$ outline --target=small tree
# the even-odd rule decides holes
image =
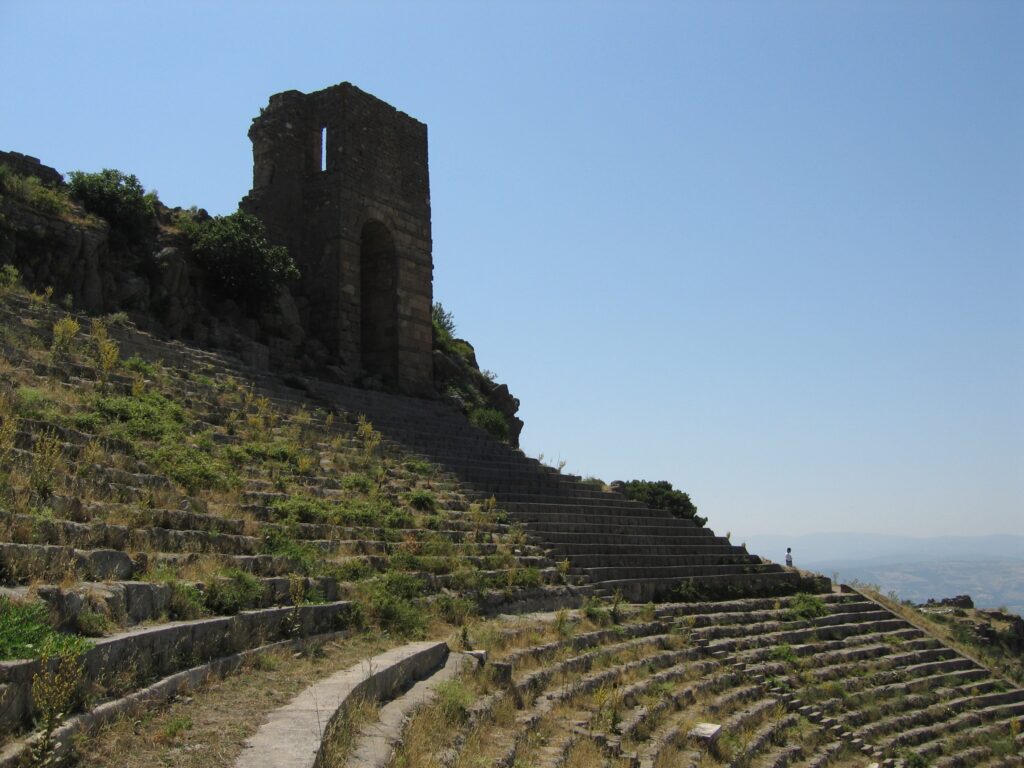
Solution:
[[[435,335],[442,338],[449,340],[454,337],[455,329],[455,324],[453,314],[445,310],[443,306],[440,302],[434,302],[432,306],[432,319]]]
[[[147,193],[136,176],[113,169],[105,169],[97,173],[73,171],[69,175],[69,186],[73,197],[80,201],[88,211],[107,220],[114,231],[120,233],[128,242],[138,242],[152,229],[155,220],[157,199],[155,193]]]
[[[214,217],[204,221],[187,223],[184,228],[191,241],[193,252],[212,278],[214,290],[224,297],[235,300],[251,311],[257,310],[276,295],[280,286],[299,277],[299,271],[285,247],[272,245],[267,241],[264,227],[256,216],[239,211],[231,215]]]

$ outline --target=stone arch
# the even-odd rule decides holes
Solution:
[[[386,387],[392,388],[398,386],[399,348],[398,305],[398,259],[391,230],[381,221],[372,218],[362,225],[360,237],[360,344],[362,369],[371,375],[378,376]]]

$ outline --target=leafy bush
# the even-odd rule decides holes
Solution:
[[[151,377],[155,375],[156,371],[155,367],[137,355],[134,355],[121,361],[121,367],[128,371],[138,373],[142,375]]]
[[[798,620],[811,620],[828,614],[828,609],[824,602],[817,596],[806,593],[798,593],[791,600],[785,615],[787,620],[793,621]]]
[[[80,325],[76,319],[68,315],[57,320],[54,324],[52,330],[52,335],[51,352],[55,360],[59,359],[67,355],[70,351],[72,342],[80,330]]]
[[[42,655],[56,656],[65,652],[78,654],[90,647],[88,641],[75,635],[68,635],[57,632],[51,625],[49,608],[42,602],[20,602],[0,595],[0,659],[36,658]]]
[[[667,481],[657,481],[631,480],[624,484],[622,489],[627,498],[643,502],[653,509],[660,509],[669,511],[676,518],[691,519],[698,525],[702,526],[706,523],[706,519],[697,515],[697,509],[687,493],[674,489],[671,483]]]
[[[504,441],[508,439],[509,431],[509,426],[503,414],[495,409],[482,407],[478,407],[470,411],[469,418],[471,423],[487,432],[496,439]]]
[[[183,431],[185,416],[183,408],[157,392],[145,392],[137,396],[105,396],[97,397],[93,404],[94,411],[100,415],[103,420],[115,427],[115,434],[132,439],[142,438],[157,439],[178,437]]]
[[[152,463],[153,467],[177,482],[190,493],[205,489],[214,489],[225,490],[235,484],[236,478],[224,465],[202,449],[179,440],[165,439],[157,447],[141,451],[145,458]]]
[[[435,497],[430,491],[423,489],[416,489],[409,494],[408,501],[410,506],[415,509],[421,511],[435,511],[437,503]]]
[[[69,208],[69,201],[66,191],[48,186],[36,177],[17,174],[6,165],[0,164],[0,194],[6,194],[21,200],[32,208],[45,213],[58,214],[66,213]]]
[[[168,604],[168,611],[171,619],[182,620],[188,620],[199,618],[207,613],[204,597],[201,591],[191,584],[172,579],[169,583],[170,589],[170,596]]]
[[[436,688],[437,706],[445,723],[450,726],[456,726],[465,722],[468,717],[468,711],[474,700],[474,695],[460,679],[452,679],[441,682]]]
[[[276,297],[279,287],[299,277],[299,271],[285,247],[268,244],[263,224],[254,216],[240,211],[227,216],[218,216],[202,221],[189,222],[185,227],[194,253],[210,274],[214,289],[223,296],[237,301],[250,310],[258,310],[266,301]]]
[[[445,310],[443,306],[440,302],[434,302],[432,306],[432,322],[435,338],[442,338],[450,340],[454,337],[455,329],[455,324],[453,314]]]
[[[155,222],[157,199],[155,193],[146,193],[136,176],[112,169],[105,169],[97,173],[73,171],[69,174],[69,185],[72,196],[79,200],[88,211],[107,220],[113,230],[131,242],[138,242],[152,229]]]
[[[259,602],[263,594],[263,586],[259,579],[245,572],[238,570],[232,570],[227,573],[226,577],[212,580],[207,586],[204,597],[206,606],[213,614],[230,615],[235,614],[242,610],[256,606]]]
[[[0,294],[8,292],[19,286],[21,277],[19,272],[15,266],[11,264],[4,264],[0,269]]]
[[[452,625],[456,626],[465,624],[466,620],[476,615],[476,604],[470,599],[445,593],[438,596],[434,604],[435,611],[443,620]]]
[[[57,406],[52,397],[42,390],[38,388],[26,386],[20,386],[16,391],[15,410],[22,417],[51,420],[57,416]]]
[[[424,634],[429,618],[420,601],[423,591],[422,581],[412,574],[390,571],[365,586],[362,594],[365,601],[367,614],[380,628],[405,637],[420,637]]]
[[[303,523],[320,523],[329,518],[329,506],[325,501],[316,498],[299,496],[291,496],[273,501],[271,507],[278,519],[286,520]]]
[[[319,553],[306,543],[296,539],[286,531],[278,529],[269,529],[264,535],[261,551],[266,554],[270,554],[286,558],[291,561],[292,569],[297,572],[309,575],[316,572],[321,561]]]
[[[373,489],[373,482],[370,477],[362,473],[357,473],[344,476],[341,481],[341,487],[345,490],[363,494],[367,494]]]

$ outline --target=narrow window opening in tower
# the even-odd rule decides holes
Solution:
[[[327,170],[327,129],[325,125],[321,130],[321,145],[320,149],[321,165],[320,170],[322,172]]]

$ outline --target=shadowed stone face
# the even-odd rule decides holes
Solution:
[[[273,96],[249,129],[254,155],[254,187],[240,206],[262,219],[273,242],[287,246],[303,274],[297,309],[304,329],[325,346],[351,381],[377,385],[411,394],[432,393],[432,262],[426,125],[351,85],[344,83],[310,94],[290,90]]]

